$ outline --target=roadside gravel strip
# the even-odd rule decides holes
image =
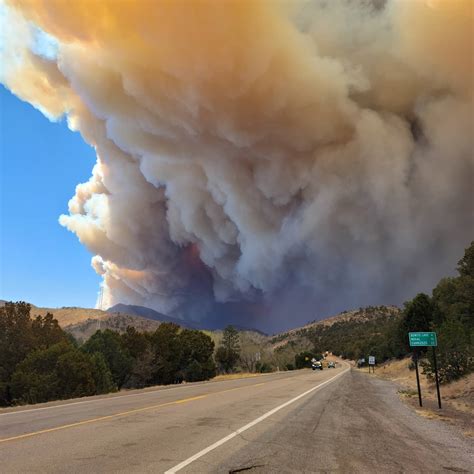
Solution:
[[[317,385],[297,396],[271,410],[225,437],[216,442],[192,456],[165,472],[165,474],[173,474],[181,470],[185,467],[222,445],[244,432],[258,424],[274,414],[313,392],[322,388],[348,372],[351,368],[346,368],[346,369],[328,380]]]

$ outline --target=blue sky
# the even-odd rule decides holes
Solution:
[[[90,266],[91,254],[78,242],[77,237],[58,224],[59,215],[67,212],[67,203],[74,193],[75,186],[89,178],[95,159],[94,150],[83,141],[80,135],[69,130],[65,121],[52,123],[30,105],[21,101],[0,85],[0,241],[0,299],[13,300],[26,300],[38,306],[56,307],[65,306],[76,306],[93,307],[96,301],[100,278]]]

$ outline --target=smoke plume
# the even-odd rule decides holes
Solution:
[[[473,12],[471,0],[342,0],[338,1],[196,0],[75,0],[10,0],[2,9],[2,82],[21,98],[35,105],[53,120],[66,116],[69,126],[97,150],[97,160],[88,183],[79,184],[60,223],[75,234],[94,255],[91,265],[102,276],[106,306],[119,302],[142,305],[190,319],[208,318],[226,302],[245,320],[257,318],[261,327],[274,328],[312,319],[326,312],[365,304],[398,303],[431,286],[451,269],[474,234],[473,201]]]

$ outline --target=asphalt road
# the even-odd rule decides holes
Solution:
[[[359,473],[404,472],[473,472],[474,461],[472,445],[445,424],[421,418],[400,402],[393,384],[348,369],[347,365],[340,364],[340,368],[313,372],[308,370],[274,374],[253,378],[187,385],[126,393],[108,397],[97,397],[0,412],[0,473],[51,472],[85,473],[104,472],[217,472],[323,472]]]

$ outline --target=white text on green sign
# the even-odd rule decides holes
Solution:
[[[437,346],[437,336],[435,332],[409,332],[409,343],[411,347],[418,347]]]

